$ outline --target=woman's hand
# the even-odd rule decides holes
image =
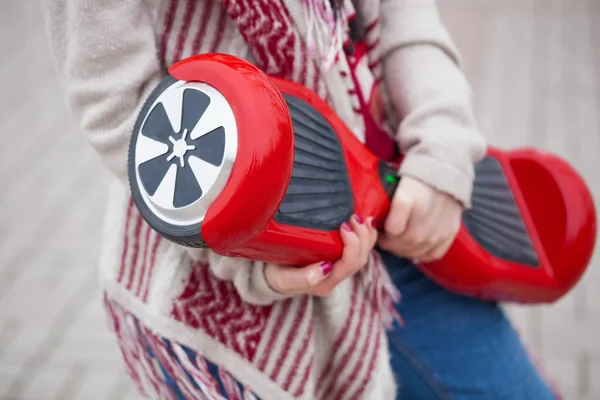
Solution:
[[[446,254],[456,236],[459,229],[463,207],[457,200],[450,196],[414,179],[403,177],[393,197],[390,211],[385,222],[385,232],[380,236],[378,243],[381,248],[401,257],[410,258],[417,262],[425,262],[438,260]]]
[[[267,265],[265,269],[265,277],[269,285],[277,292],[287,294],[309,294],[323,297],[328,296],[339,283],[359,270],[367,263],[369,255],[377,240],[377,231],[374,226],[373,219],[369,218],[364,221],[355,214],[348,223],[344,223],[340,228],[341,237],[344,244],[342,257],[336,261],[326,261],[310,265],[303,268],[283,266],[272,264]]]

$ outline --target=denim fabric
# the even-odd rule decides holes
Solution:
[[[392,279],[402,293],[402,300],[396,307],[405,322],[404,326],[395,325],[388,335],[389,339],[392,365],[399,388],[398,399],[409,400],[415,399],[490,400],[547,400],[559,398],[543,378],[530,358],[519,337],[500,307],[496,303],[483,301],[454,294],[442,288],[423,275],[411,262],[383,252],[382,256]]]

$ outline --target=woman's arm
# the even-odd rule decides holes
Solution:
[[[460,70],[458,53],[440,20],[434,0],[382,0],[382,32],[381,41],[385,84],[400,123],[397,129],[396,138],[405,157],[399,171],[403,178],[393,198],[391,208],[385,224],[385,233],[380,237],[379,246],[398,255],[424,262],[438,260],[444,256],[452,244],[459,229],[463,209],[471,206],[475,164],[485,155],[486,145],[476,126],[471,106],[471,91],[465,77]]]
[[[102,162],[127,186],[127,156],[129,140],[138,112],[147,96],[162,77],[156,42],[149,11],[144,0],[104,0],[100,2],[93,0],[42,0],[51,47],[68,102],[88,140],[101,157]]]
[[[464,206],[469,208],[474,175],[474,164],[484,156],[487,145],[479,132],[472,112],[470,87],[459,67],[459,55],[439,17],[434,0],[382,0],[382,45],[385,85],[401,122],[397,130],[397,139],[405,156],[400,173],[405,176],[409,176],[452,196]]]

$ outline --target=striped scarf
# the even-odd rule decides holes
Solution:
[[[243,301],[233,282],[217,279],[204,262],[192,262],[179,247],[162,239],[144,222],[130,198],[123,200],[124,237],[120,264],[114,274],[117,288],[112,291],[134,307],[134,312],[151,330],[181,342],[215,362],[220,363],[241,381],[247,366],[257,370],[293,398],[308,399],[366,399],[377,386],[375,375],[389,370],[385,338],[385,326],[390,326],[395,318],[393,303],[400,298],[377,254],[373,252],[368,265],[357,274],[339,285],[330,298],[295,297],[267,306],[257,306]],[[158,36],[160,60],[167,65],[197,53],[223,52],[249,59],[268,74],[300,83],[310,88],[331,104],[347,104],[350,111],[345,113],[347,123],[361,134],[361,114],[356,110],[355,87],[348,75],[347,65],[337,65],[339,78],[346,87],[332,91],[321,69],[319,56],[311,55],[307,42],[300,34],[296,24],[306,20],[305,15],[298,15],[293,0],[170,0],[157,14],[161,30]],[[367,42],[370,46],[371,67],[376,80],[381,80],[381,69],[377,58],[379,0],[362,0]],[[224,356],[223,349],[233,352],[235,356]],[[128,360],[135,370],[137,361]],[[262,389],[252,387],[254,391],[260,394]],[[238,365],[241,358],[248,365]],[[343,24],[341,18],[334,23]]]

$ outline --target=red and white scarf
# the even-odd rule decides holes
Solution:
[[[265,375],[280,388],[295,398],[314,399],[355,399],[368,398],[367,389],[375,377],[376,366],[387,352],[384,331],[397,317],[392,304],[400,299],[378,255],[374,252],[368,265],[345,283],[343,315],[332,314],[332,320],[339,321],[329,326],[315,326],[316,299],[308,296],[291,298],[268,306],[256,306],[243,301],[232,282],[217,279],[203,263],[195,262],[178,255],[172,266],[164,260],[172,253],[177,253],[172,244],[162,239],[145,223],[129,198],[122,206],[125,223],[121,258],[116,274],[117,292],[133,298],[134,310],[152,330],[177,340],[210,358],[214,347],[192,337],[209,337]],[[268,74],[300,83],[310,88],[331,104],[347,102],[354,111],[354,130],[364,130],[364,120],[356,83],[351,77],[348,62],[337,68],[347,90],[331,92],[320,66],[321,60],[310,53],[309,44],[300,34],[296,24],[307,19],[298,16],[293,20],[284,0],[170,0],[158,17],[161,25],[159,57],[166,66],[193,54],[208,52],[228,52],[235,38],[227,36],[232,23],[246,43],[254,63]],[[381,69],[377,53],[379,25],[378,0],[363,0],[366,20],[366,38],[368,64],[375,86],[381,82]],[[151,293],[159,293],[167,275],[183,284],[171,298],[156,300]],[[332,335],[325,355],[316,353],[315,344],[323,334]],[[155,320],[146,308],[158,303],[162,314]],[[243,382],[242,371],[229,369],[231,373]],[[336,51],[335,63],[342,63]],[[217,363],[226,361],[213,359]]]

